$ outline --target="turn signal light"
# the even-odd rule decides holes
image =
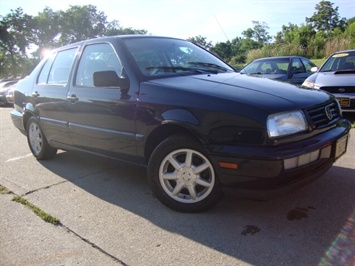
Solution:
[[[238,165],[237,163],[225,162],[219,162],[219,166],[222,168],[224,168],[236,170],[238,169]]]

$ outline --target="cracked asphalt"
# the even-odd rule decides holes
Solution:
[[[163,206],[152,194],[147,184],[145,168],[108,159],[75,152],[61,152],[52,160],[39,162],[32,157],[25,137],[13,126],[9,115],[11,108],[0,108],[0,184],[10,190],[12,194],[0,194],[0,265],[186,265],[355,265],[355,134],[352,128],[347,154],[340,158],[324,176],[303,189],[283,197],[267,201],[253,201],[241,199],[229,192],[215,208],[198,214],[186,214],[175,212]],[[11,200],[16,195],[21,196],[42,210],[59,219],[61,224],[56,226],[42,220],[27,207]]]

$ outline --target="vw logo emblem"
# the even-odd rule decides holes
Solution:
[[[325,107],[325,113],[326,115],[329,120],[332,120],[333,116],[333,113],[332,113],[330,105],[329,105]]]

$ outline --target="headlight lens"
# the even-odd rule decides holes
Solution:
[[[316,85],[315,82],[314,82],[310,80],[305,80],[302,85],[306,87],[315,89],[319,89],[319,86]]]
[[[304,115],[302,111],[295,111],[293,112],[281,113],[270,115],[267,120],[267,128],[269,136],[273,138],[275,137],[279,137],[288,135],[304,131],[308,128],[306,120]]]

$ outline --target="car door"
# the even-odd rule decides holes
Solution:
[[[116,157],[122,157],[136,154],[135,135],[135,98],[132,98],[126,91],[118,87],[110,87],[104,86],[98,87],[94,87],[93,76],[95,72],[114,70],[118,76],[122,75],[123,68],[116,51],[110,43],[96,43],[87,45],[83,48],[74,79],[74,84],[72,84],[68,93],[69,110],[68,117],[70,131],[74,145],[79,148],[106,155]]]
[[[33,103],[36,115],[48,140],[67,144],[71,144],[71,140],[68,127],[67,116],[67,101],[68,85],[71,71],[78,47],[72,48],[57,52],[52,54],[44,64],[33,87],[32,94]]]
[[[292,78],[291,76],[290,82],[296,84],[302,84],[306,78],[311,74],[309,73],[308,73],[300,58],[292,58],[291,68]]]

